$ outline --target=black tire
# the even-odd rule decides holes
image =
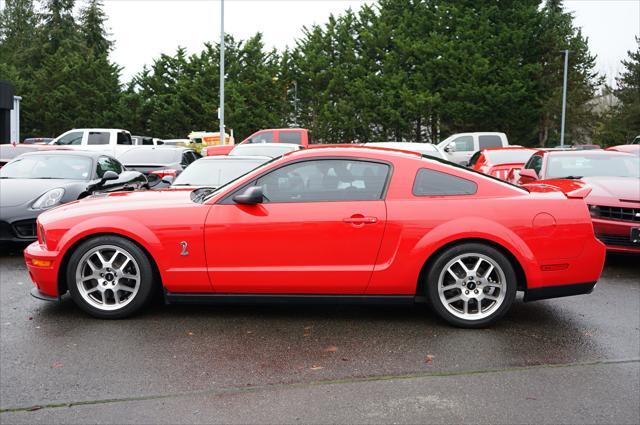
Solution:
[[[66,275],[69,292],[76,305],[91,316],[102,319],[119,319],[126,318],[140,311],[149,301],[152,297],[154,292],[154,270],[145,252],[137,245],[128,239],[114,235],[104,235],[89,239],[83,242],[75,248],[67,264]],[[120,308],[112,310],[102,310],[90,304],[80,293],[76,279],[76,271],[83,256],[93,249],[103,245],[116,247],[120,250],[124,251],[134,259],[139,269],[139,288],[128,303]]]
[[[450,248],[439,254],[432,263],[426,275],[425,290],[429,304],[443,320],[457,327],[466,328],[481,328],[489,326],[501,318],[509,309],[513,303],[517,290],[517,276],[511,263],[507,257],[495,248],[481,243],[464,243]],[[497,264],[505,276],[505,286],[504,297],[501,304],[496,307],[487,317],[475,319],[465,319],[457,316],[447,309],[440,297],[438,289],[440,276],[446,272],[445,266],[455,258],[465,254],[480,254],[487,257]],[[482,312],[482,308],[476,311]],[[478,289],[482,290],[478,284]]]

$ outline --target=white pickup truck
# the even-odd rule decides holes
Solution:
[[[437,145],[442,150],[448,154],[450,161],[463,165],[466,165],[473,154],[479,150],[487,148],[495,148],[509,146],[508,138],[504,133],[496,132],[474,132],[472,133],[463,133],[453,134]]]
[[[50,144],[57,145],[84,150],[89,150],[101,152],[116,157],[121,153],[130,149],[134,146],[131,135],[128,131],[119,129],[85,128],[86,129],[76,129],[70,130],[55,138]]]

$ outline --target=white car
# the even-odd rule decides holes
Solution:
[[[365,146],[379,147],[397,149],[420,153],[420,154],[435,157],[441,159],[449,160],[448,155],[435,145],[430,143],[421,143],[399,142],[375,142],[373,143],[366,143]]]
[[[194,162],[179,175],[172,183],[172,188],[189,187],[206,187],[217,188],[247,173],[272,159],[271,157],[249,156],[212,156],[201,158]]]
[[[452,135],[437,145],[441,149],[447,153],[451,161],[462,165],[466,165],[473,154],[481,149],[503,147],[510,146],[507,137],[504,133],[496,132],[475,132],[471,133],[460,133]]]
[[[279,143],[260,143],[258,144],[240,144],[233,148],[228,155],[231,156],[259,156],[273,158],[281,156],[286,153],[302,149],[302,146],[297,144]]]
[[[130,149],[133,145],[133,141],[131,135],[127,130],[119,129],[91,128],[85,128],[83,129],[74,129],[66,132],[52,140],[49,144],[64,146],[71,149],[77,149],[94,151],[107,154],[115,157],[120,153]]]

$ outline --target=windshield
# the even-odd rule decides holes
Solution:
[[[551,155],[548,160],[546,178],[566,178],[570,177],[575,178],[599,176],[634,177],[640,178],[640,159],[631,156],[613,155],[603,155],[581,156],[577,154],[575,155]]]
[[[90,180],[92,173],[92,160],[86,157],[61,155],[31,155],[19,158],[9,163],[0,169],[0,178],[44,179],[57,179]]]
[[[506,149],[504,150],[492,150],[484,151],[484,155],[488,158],[490,163],[495,164],[520,163],[526,163],[536,150],[524,149]]]
[[[265,162],[264,160],[249,160],[218,159],[214,160],[202,159],[193,163],[178,176],[172,186],[203,186],[218,187],[247,173]]]
[[[263,156],[273,158],[280,156],[284,154],[298,149],[292,146],[278,146],[277,144],[267,145],[263,145],[255,144],[253,145],[248,145],[246,146],[240,145],[234,148],[229,154],[229,156]]]
[[[118,158],[124,165],[161,164],[168,164],[180,162],[181,155],[182,151],[178,149],[167,149],[163,148],[157,149],[148,149],[144,148],[142,149],[132,149],[121,154]]]

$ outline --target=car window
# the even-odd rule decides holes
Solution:
[[[245,174],[263,164],[266,160],[258,159],[244,159],[240,160],[228,159],[222,157],[219,159],[204,159],[193,163],[178,176],[172,186],[204,186],[219,187]]]
[[[475,182],[445,173],[433,170],[422,168],[417,172],[413,187],[413,194],[416,196],[440,196],[463,195],[468,195],[475,194],[477,190],[477,186]]]
[[[390,169],[389,165],[365,161],[341,159],[315,160],[295,163],[285,166],[267,174],[256,181],[256,185],[262,187],[266,202],[308,202],[362,200],[381,200]]]
[[[63,136],[54,144],[61,145],[80,145],[82,142],[83,132],[79,131],[80,132],[73,132]]]
[[[240,145],[234,148],[229,154],[229,156],[262,156],[274,158],[298,149],[298,146],[284,145],[277,143],[272,144],[256,145]]]
[[[142,138],[142,145],[154,145],[153,140],[152,138]]]
[[[101,156],[97,162],[97,175],[101,179],[106,171],[115,171],[118,175],[122,173],[123,169],[122,165],[116,160],[112,158],[104,156]]]
[[[108,145],[109,143],[110,137],[110,133],[108,132],[90,132],[89,131],[87,144],[90,145]]]
[[[473,167],[477,162],[481,154],[481,152],[479,151],[474,154],[473,155],[469,161],[468,164],[469,167]]]
[[[297,131],[281,131],[279,134],[279,142],[282,143],[302,144],[302,137],[301,132]]]
[[[460,136],[452,141],[449,145],[453,144],[456,152],[465,151],[473,151],[474,149],[473,136]]]
[[[636,178],[640,177],[640,165],[638,159],[634,157],[625,155],[596,155],[590,156],[577,154],[575,155],[550,155],[548,159],[548,164],[546,168],[546,178],[587,177],[603,176],[628,177],[632,177]]]
[[[274,134],[272,131],[268,131],[270,132],[266,132],[260,133],[256,135],[249,139],[246,143],[253,143],[251,144],[260,143],[272,143]]]
[[[502,140],[499,136],[495,135],[479,135],[478,140],[479,138],[479,149],[491,148],[498,147],[502,147]]]
[[[40,154],[20,157],[9,163],[0,169],[0,177],[9,179],[13,178],[30,179],[59,179],[88,180],[91,176],[91,171],[92,162],[90,158],[71,155],[52,155]]]
[[[132,139],[130,135],[128,133],[122,132],[118,132],[117,137],[117,144],[120,145],[133,145]]]
[[[540,155],[533,155],[529,160],[524,167],[524,168],[531,169],[535,170],[539,177],[540,175],[542,164],[542,156]]]

